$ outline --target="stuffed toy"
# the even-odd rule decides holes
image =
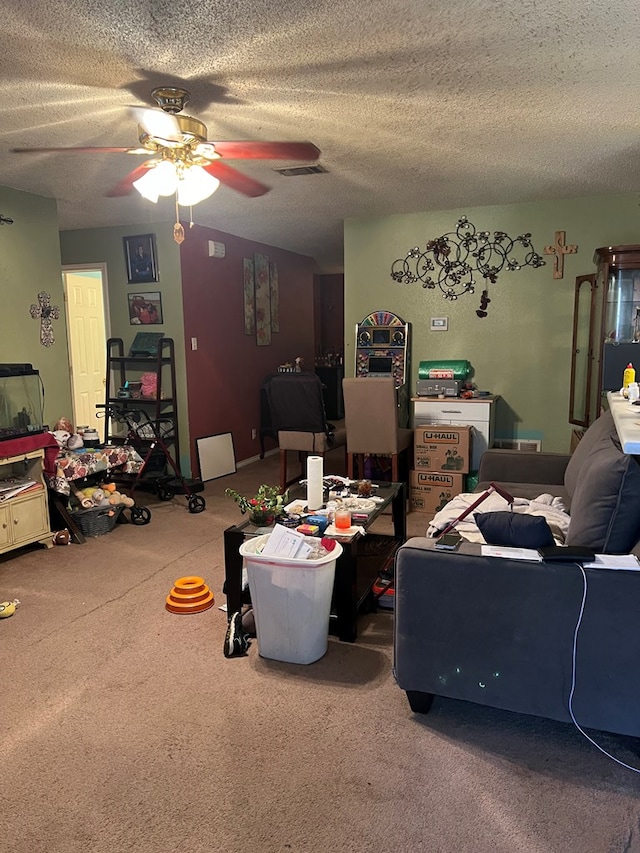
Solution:
[[[116,490],[112,492],[108,499],[110,504],[113,506],[117,506],[122,505],[127,508],[132,507],[135,503],[134,499]]]
[[[95,507],[106,507],[110,506],[110,501],[109,497],[102,489],[98,488],[94,488],[91,494],[91,499]]]
[[[63,429],[56,429],[51,433],[56,440],[61,450],[72,449],[77,449],[83,446],[83,439],[79,434]]]
[[[72,423],[69,419],[65,417],[61,417],[56,423],[54,427],[54,431],[60,430],[68,432],[70,434],[74,434],[74,428]]]
[[[62,529],[62,530],[55,532],[52,538],[54,545],[69,545],[71,542],[71,536],[69,530],[66,528]]]
[[[56,440],[60,449],[63,450],[67,448],[69,438],[71,437],[71,433],[65,430],[53,430],[52,434]]]
[[[83,509],[91,509],[97,507],[106,508],[110,509],[110,513],[117,507],[121,505],[126,508],[132,507],[135,503],[134,499],[124,494],[117,490],[114,483],[108,483],[98,487],[94,485],[87,486],[81,490],[75,484],[71,483],[70,487],[73,494]]]

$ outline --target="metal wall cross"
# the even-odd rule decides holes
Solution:
[[[43,346],[48,347],[52,345],[55,339],[53,331],[52,320],[60,318],[60,310],[58,306],[52,306],[50,294],[43,291],[38,294],[38,304],[32,304],[30,308],[31,317],[35,319],[40,319],[40,342]]]
[[[566,231],[555,231],[555,243],[552,245],[545,246],[543,251],[545,255],[554,255],[553,274],[553,279],[562,279],[564,270],[564,254],[576,254],[578,249],[577,244],[565,245]]]

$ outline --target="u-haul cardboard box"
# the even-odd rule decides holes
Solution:
[[[418,427],[414,430],[414,466],[415,470],[436,471],[442,471],[461,474],[469,472],[471,454],[472,426],[466,425],[429,424]]]
[[[409,483],[410,511],[434,514],[443,508],[446,503],[464,490],[465,478],[463,474],[453,474],[442,472],[429,472],[417,470],[411,470]]]

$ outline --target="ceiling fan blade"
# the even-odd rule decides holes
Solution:
[[[214,143],[216,152],[223,157],[231,159],[278,159],[308,161],[314,161],[318,159],[321,153],[315,145],[309,142],[277,142],[255,141],[221,141]]]
[[[138,123],[145,131],[151,137],[172,142],[182,142],[183,138],[181,130],[178,122],[174,115],[159,109],[146,108],[132,106],[128,107]]]
[[[268,193],[271,188],[242,173],[219,160],[217,160],[201,167],[207,172],[217,178],[222,183],[240,193],[249,197],[258,197]]]
[[[151,160],[142,164],[132,171],[110,190],[104,195],[107,197],[120,197],[130,194],[133,190],[133,182],[140,178],[151,168],[155,165],[156,160]]]
[[[53,147],[49,148],[14,148],[10,150],[14,153],[68,153],[66,152],[87,153],[95,152],[104,153],[134,153],[135,149],[120,147]]]

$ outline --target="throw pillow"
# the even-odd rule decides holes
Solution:
[[[608,411],[595,420],[578,443],[565,469],[564,484],[571,500],[577,487],[578,478],[583,467],[588,467],[590,463],[590,457],[593,450],[601,441],[605,437],[616,434],[612,413]]]
[[[544,517],[515,513],[507,511],[475,513],[474,519],[487,544],[505,547],[512,547],[534,549],[554,545],[555,541],[550,527]]]
[[[597,553],[628,554],[640,537],[640,467],[636,456],[622,453],[618,437],[604,436],[592,449],[587,463],[581,467],[577,478],[575,491],[571,498],[570,513],[571,518],[566,541],[566,545],[579,545],[591,548]]]

